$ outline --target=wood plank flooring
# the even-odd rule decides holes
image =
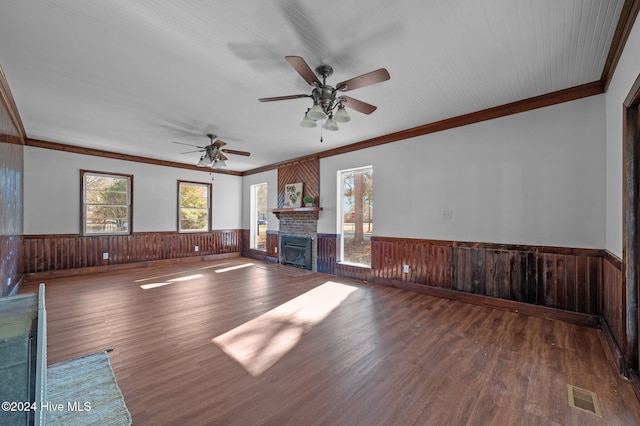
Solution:
[[[640,405],[628,383],[616,372],[603,347],[598,330],[438,298],[392,288],[240,258],[165,266],[49,280],[45,282],[49,332],[48,363],[52,363],[112,347],[111,362],[135,425],[190,424],[281,425],[640,425]],[[278,338],[279,344],[295,334],[300,339],[267,370],[253,375],[212,340],[256,318],[270,318],[264,314],[329,281],[356,288],[320,322],[301,321],[298,310],[255,337],[260,345],[250,356],[265,356],[276,350],[270,346]],[[595,392],[602,406],[603,418],[568,406],[567,383]],[[36,291],[38,282],[27,282],[21,292]]]

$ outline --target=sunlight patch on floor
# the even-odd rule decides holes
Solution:
[[[273,365],[296,345],[305,333],[328,316],[333,311],[352,293],[359,288],[352,286],[329,281],[277,307],[272,310],[211,340],[217,345],[228,355],[237,361],[253,376],[258,376]]]
[[[247,264],[242,264],[234,266],[216,270],[213,272],[218,273],[222,273],[230,271],[244,268],[253,266],[255,264],[251,263],[245,263]]]
[[[201,267],[198,269],[203,270],[208,269],[217,268],[224,265],[232,264],[232,262],[223,262],[225,263],[220,263],[218,264]]]
[[[162,282],[160,283],[153,283],[140,285],[141,288],[145,290],[165,286],[172,284],[173,283],[166,282]]]
[[[171,276],[179,275],[184,273],[184,271],[180,272],[156,276],[144,278],[135,280],[134,282],[136,283],[148,281],[152,280],[161,279]]]
[[[170,285],[179,282],[189,281],[195,279],[200,278],[204,275],[200,274],[195,274],[193,275],[171,279],[164,282],[145,284],[139,286],[143,289],[150,289]]]

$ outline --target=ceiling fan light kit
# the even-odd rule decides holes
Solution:
[[[302,127],[313,128],[317,126],[317,125],[316,121],[312,120],[308,115],[309,109],[305,114],[303,118],[299,124]]]
[[[327,119],[326,118],[329,116],[323,109],[319,104],[315,104],[307,113],[307,117],[314,121]]]
[[[339,128],[337,124],[332,118],[328,118],[322,126],[323,129],[331,131],[335,131],[339,130]]]
[[[210,140],[210,144],[206,146],[200,146],[188,144],[180,142],[173,142],[173,143],[195,147],[200,149],[194,151],[184,152],[183,154],[195,152],[200,152],[204,153],[197,164],[200,167],[209,167],[213,169],[218,169],[226,166],[226,160],[228,159],[223,153],[246,156],[250,156],[250,152],[221,148],[226,145],[226,142],[219,140],[213,141],[218,136],[211,134],[206,135]]]
[[[307,110],[299,126],[311,128],[316,127],[316,121],[325,120],[325,122],[321,127],[326,130],[335,131],[339,129],[337,123],[345,123],[350,121],[350,117],[344,107],[348,107],[365,114],[371,114],[377,107],[347,96],[337,96],[338,91],[349,91],[391,79],[387,69],[382,68],[342,82],[338,83],[335,88],[326,84],[326,79],[334,73],[330,65],[322,65],[316,68],[314,73],[304,59],[298,56],[286,56],[285,58],[306,82],[315,88],[310,95],[300,94],[266,98],[259,98],[260,103],[309,97],[313,99],[313,106]],[[315,75],[322,77],[322,83]]]
[[[226,162],[224,160],[217,158],[216,158],[211,165],[211,168],[216,169],[218,169],[226,166]]]
[[[345,123],[350,121],[350,119],[351,119],[344,106],[342,106],[342,105],[338,107],[338,111],[334,114],[333,119],[335,121],[341,123]]]

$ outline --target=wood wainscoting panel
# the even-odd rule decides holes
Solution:
[[[251,249],[250,234],[250,230],[248,229],[241,230],[242,248],[241,254],[243,256],[271,263],[278,262],[279,257],[278,254],[277,249],[279,245],[279,231],[267,231],[266,238],[266,251]]]
[[[217,230],[205,233],[150,232],[116,236],[82,236],[73,234],[35,235],[25,235],[23,241],[24,273],[35,273],[101,266],[115,265],[199,256],[240,253],[242,244],[239,230]],[[108,253],[108,259],[103,258],[103,253]],[[198,251],[194,250],[197,245]]]
[[[242,256],[246,256],[249,257],[250,253],[250,230],[248,229],[242,229],[241,232],[241,252]]]
[[[24,198],[23,193],[24,167],[24,129],[14,100],[4,74],[0,67],[0,297],[11,295],[18,291],[22,278],[21,250],[22,246]]]
[[[266,256],[277,259],[279,258],[279,231],[267,231],[266,240]]]
[[[374,272],[371,268],[363,267],[349,264],[337,263],[335,266],[335,272],[338,276],[356,280],[365,281],[375,281],[373,272]]]
[[[626,317],[626,293],[623,280],[623,262],[612,255],[608,255],[604,257],[603,266],[603,310],[602,315],[604,320],[607,324],[611,334],[622,354],[626,354],[627,344],[625,319]]]
[[[19,261],[22,257],[21,254],[23,239],[21,235],[0,235],[0,297],[9,296],[15,294],[19,289],[20,284],[22,280],[22,266]]]
[[[542,294],[540,304],[551,307],[572,311],[593,314],[601,314],[600,292],[601,270],[602,259],[595,252],[592,256],[542,252],[538,254],[539,270],[539,288]]]
[[[444,288],[451,288],[451,246],[449,242],[429,240],[372,237],[372,265],[375,270],[374,275],[377,279],[388,280],[399,280]],[[410,265],[409,273],[403,273],[403,265]]]
[[[485,296],[591,315],[602,315],[602,276],[603,254],[601,250],[591,249],[535,246],[384,237],[372,237],[372,269],[340,264],[335,259],[339,235],[322,234],[319,238],[318,264],[322,266],[322,271],[346,277],[405,287],[417,284],[476,295]],[[409,273],[403,273],[403,265],[409,265]]]
[[[330,274],[335,274],[335,266],[337,262],[337,248],[339,235],[335,234],[317,234],[317,271]]]
[[[533,304],[538,304],[538,292],[535,283],[535,278],[537,274],[537,264],[534,254],[525,251],[511,250],[497,250],[478,247],[452,247],[452,257],[455,261],[452,265],[452,281],[451,288],[460,291]]]

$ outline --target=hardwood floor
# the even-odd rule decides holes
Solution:
[[[238,257],[219,261],[190,263],[49,280],[45,282],[49,337],[48,360],[52,363],[112,347],[111,362],[135,425],[184,424],[299,425],[640,425],[640,405],[628,383],[618,375],[602,346],[598,330],[438,298],[377,285],[343,279]],[[568,406],[568,384],[595,392],[602,408],[603,418]],[[330,302],[331,295],[311,294],[320,307],[332,305],[333,310],[319,313],[302,295],[315,288],[348,289],[341,300]],[[247,355],[250,362],[269,357],[265,371],[251,370],[229,355],[235,352]],[[217,337],[235,329],[240,331],[230,339],[238,344],[236,348],[225,347]],[[38,282],[27,282],[21,292],[35,292]],[[327,282],[343,284],[323,286]]]

